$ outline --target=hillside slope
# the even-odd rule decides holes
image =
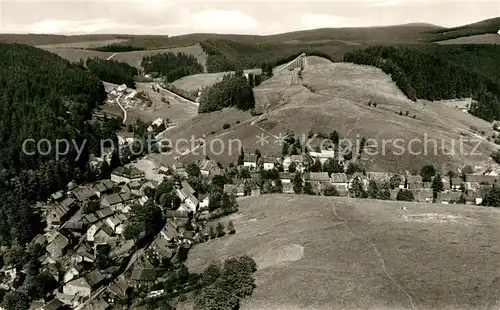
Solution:
[[[239,212],[221,221],[233,220],[236,234],[197,245],[190,251],[187,263],[189,270],[198,272],[212,261],[217,261],[226,257],[248,254],[254,258],[259,266],[256,275],[257,288],[252,296],[242,302],[241,310],[356,309],[495,309],[500,301],[500,261],[500,242],[497,237],[500,232],[500,213],[497,209],[456,205],[451,206],[355,199],[288,195],[274,195],[239,199]],[[400,210],[404,204],[408,210]]]
[[[201,137],[201,133],[208,135],[208,139],[219,139],[226,142],[226,150],[222,155],[207,154],[226,164],[236,160],[237,149],[230,147],[228,141],[239,139],[248,153],[257,148],[264,154],[281,156],[281,147],[276,141],[276,137],[290,131],[307,136],[310,132],[328,134],[337,129],[342,137],[349,138],[354,145],[361,137],[376,139],[378,148],[370,148],[373,153],[362,155],[361,162],[368,170],[395,171],[415,169],[419,170],[423,165],[432,163],[445,169],[452,169],[466,164],[477,165],[490,165],[489,156],[496,147],[470,130],[474,126],[478,132],[484,131],[486,137],[492,135],[491,125],[487,122],[449,107],[434,107],[430,104],[415,103],[409,100],[396,86],[390,77],[377,68],[346,63],[332,63],[319,57],[308,57],[302,81],[295,76],[296,73],[285,70],[255,88],[256,109],[267,113],[261,116],[252,118],[239,118],[239,124],[230,123],[228,116],[214,120],[213,115],[199,115],[188,124],[184,124],[172,130],[173,139],[196,137]],[[460,151],[459,136],[466,140],[476,139],[480,144],[476,151],[479,155],[470,154],[477,143],[473,141],[463,141],[463,152]],[[401,139],[406,149],[404,154],[398,155],[396,139]],[[257,135],[266,134],[268,143],[259,144]],[[209,125],[217,131],[212,135],[206,130],[202,130]],[[221,131],[221,127],[227,122],[232,127]],[[420,143],[412,143],[410,151],[408,146],[413,139],[419,139]],[[367,106],[370,100],[377,103],[377,107]],[[437,143],[427,142],[427,148],[424,147],[425,141],[435,139]],[[438,152],[433,152],[435,144]],[[384,141],[388,141],[383,148]],[[232,156],[228,155],[230,149]]]
[[[430,31],[434,34],[430,37],[432,41],[440,41],[469,36],[475,35],[488,34],[496,34],[500,29],[500,17],[497,17],[462,26],[450,28],[440,29],[434,31]]]

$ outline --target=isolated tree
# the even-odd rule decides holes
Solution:
[[[413,193],[410,190],[402,189],[398,191],[396,198],[399,201],[414,201],[414,197]]]
[[[369,198],[375,199],[379,198],[379,194],[380,194],[378,186],[376,182],[372,180],[370,180],[368,186],[368,188],[367,193]]]
[[[324,163],[323,168],[323,172],[327,172],[330,177],[332,173],[340,173],[344,172],[344,169],[342,165],[340,165],[338,160],[331,158],[330,158]]]
[[[234,226],[233,222],[231,221],[229,221],[227,227],[227,231],[228,229],[229,234],[234,234],[236,232]]]
[[[304,186],[303,187],[303,193],[307,195],[316,195],[314,191],[313,190],[312,186],[310,182],[305,182]]]
[[[433,195],[434,199],[436,199],[438,193],[443,191],[444,189],[444,185],[440,174],[437,174],[434,178],[432,182]]]
[[[339,196],[338,190],[333,186],[330,185],[324,189],[323,194],[325,196]]]
[[[297,172],[296,171],[296,164],[295,162],[291,162],[288,168],[288,172],[293,173]]]
[[[345,173],[348,175],[351,175],[355,173],[356,172],[360,172],[362,171],[361,166],[360,168],[357,164],[350,162],[352,163],[349,163]]]
[[[316,158],[313,164],[310,169],[311,172],[321,172],[322,170],[322,165],[319,159],[320,158]]]
[[[436,170],[433,165],[426,165],[421,169],[420,174],[423,180],[423,182],[431,182],[433,177],[436,175]]]
[[[494,186],[489,188],[485,191],[483,199],[481,205],[485,206],[489,206],[493,207],[500,208],[500,188],[498,187]]]
[[[390,186],[390,189],[394,189],[398,188],[402,181],[403,180],[401,176],[397,174],[396,174],[392,176],[391,177],[389,182]]]
[[[340,138],[338,133],[335,129],[330,135],[329,137],[332,142],[334,145],[338,145],[339,143]]]
[[[202,274],[201,279],[201,283],[202,287],[205,287],[214,284],[215,281],[219,278],[221,274],[221,270],[217,264],[212,263],[208,266],[205,269]]]
[[[237,163],[238,166],[242,166],[244,164],[244,160],[245,158],[243,149],[242,147],[238,156]]]
[[[220,222],[218,222],[216,228],[217,237],[221,237],[225,235],[224,225]]]
[[[300,172],[297,172],[294,176],[293,181],[292,179],[293,189],[296,194],[301,194],[303,190],[303,183],[302,176]]]
[[[363,187],[363,185],[358,177],[355,177],[353,181],[351,190],[355,198],[366,198],[368,197]]]

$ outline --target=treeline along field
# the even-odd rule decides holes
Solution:
[[[471,97],[479,101],[470,108],[471,113],[488,121],[500,119],[500,106],[499,102],[500,92],[500,47],[493,45],[450,45],[446,46],[430,45],[400,47],[377,46],[354,52],[345,53],[344,61],[359,64],[377,66],[390,75],[400,89],[412,100],[420,99],[433,100],[464,98]]]
[[[107,60],[95,58],[93,59],[88,59],[86,62],[86,66],[89,71],[100,79],[104,81],[116,84],[125,84],[131,88],[135,88],[135,83],[134,78],[138,75],[138,71],[136,68],[129,65],[125,63],[112,60]]]
[[[339,42],[291,44],[278,43],[274,44],[252,44],[226,40],[207,40],[201,43],[201,44],[207,56],[207,62],[206,66],[209,73],[232,71],[240,69],[247,69],[260,68],[264,63],[276,66],[285,63],[293,59],[302,53],[324,57],[334,61],[341,61],[344,53],[348,51],[361,48],[358,46],[352,46],[343,44]]]
[[[165,76],[167,82],[172,82],[187,75],[191,75],[204,72],[203,66],[198,62],[194,56],[181,53],[176,54],[168,52],[144,57],[142,61],[142,65],[145,73],[150,74]]]

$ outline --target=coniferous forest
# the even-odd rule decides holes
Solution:
[[[126,84],[130,88],[135,88],[135,84],[134,79],[138,74],[138,70],[134,67],[131,66],[126,63],[112,60],[107,60],[95,58],[93,59],[88,59],[86,62],[86,66],[89,71],[100,79],[104,81],[116,84]]]
[[[431,45],[400,47],[377,46],[354,52],[346,53],[343,61],[376,66],[390,75],[400,89],[412,100],[420,99],[435,100],[471,97],[479,101],[470,108],[470,112],[478,117],[490,121],[500,119],[500,47],[495,45],[451,45],[447,46]]]
[[[103,102],[105,95],[104,87],[101,81],[90,73],[49,52],[25,45],[11,44],[0,44],[0,129],[0,199],[2,203],[0,210],[0,245],[24,244],[38,232],[40,221],[32,204],[38,200],[45,200],[53,192],[63,188],[69,181],[89,177],[90,171],[87,166],[91,145],[82,143],[84,138],[93,141],[114,135],[111,130],[102,128],[89,122],[93,109]],[[79,148],[83,146],[80,158],[72,142],[68,154],[56,161],[55,148],[55,139],[67,139],[76,143]],[[35,143],[46,138],[52,146],[51,151],[44,155],[35,150]],[[31,156],[22,152],[23,142],[32,139],[25,149],[36,152]],[[42,151],[48,150],[48,143],[42,143],[40,147]],[[64,146],[60,144],[63,151]]]
[[[145,56],[142,61],[142,67],[144,68],[144,72],[148,74],[154,74],[164,76],[169,83],[188,75],[194,75],[192,74],[202,73],[204,69],[202,65],[198,62],[194,56],[181,53],[176,54],[168,52],[166,53],[157,54],[150,56]]]
[[[131,45],[113,44],[108,44],[108,45],[92,48],[89,49],[92,50],[104,52],[117,53],[135,51],[141,51],[146,49],[144,48]]]
[[[199,113],[207,113],[219,110],[228,107],[235,107],[242,110],[248,110],[254,108],[255,102],[252,88],[242,71],[237,71],[235,74],[225,75],[221,81],[203,90],[200,98]]]

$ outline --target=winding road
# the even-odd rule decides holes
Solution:
[[[124,125],[127,119],[127,112],[120,102],[120,100],[122,96],[122,94],[120,94],[116,99],[116,101],[119,106],[123,112],[124,116],[123,118],[123,122],[122,122]]]

